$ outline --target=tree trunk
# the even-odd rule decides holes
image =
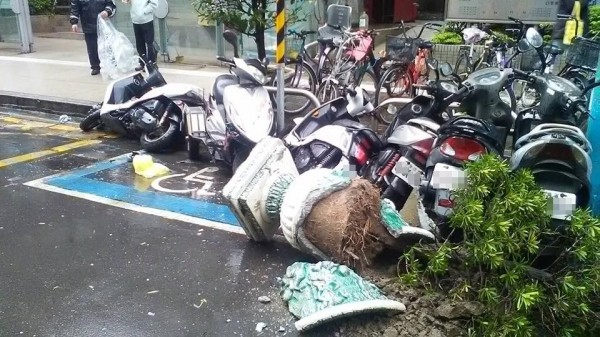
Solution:
[[[266,57],[265,36],[265,25],[258,23],[255,29],[255,40],[257,47],[258,59],[262,60]],[[256,4],[255,12],[261,17],[261,22],[264,22],[266,18],[267,6],[267,0],[253,0],[253,6]]]
[[[265,38],[264,33],[264,29],[262,28],[258,28],[257,26],[256,31],[254,38],[256,43],[258,56],[259,59],[262,60],[266,57]]]

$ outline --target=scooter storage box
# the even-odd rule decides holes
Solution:
[[[186,118],[187,134],[191,136],[202,136],[206,130],[205,121],[205,111],[202,106],[194,107],[186,106],[185,117]]]
[[[279,138],[268,137],[256,145],[249,155],[248,159],[241,164],[236,172],[223,190],[223,196],[230,202],[232,210],[239,220],[248,237],[255,241],[270,241],[279,227],[279,216],[269,216],[266,204],[269,193],[276,178],[284,176],[293,179],[299,175],[290,152]]]

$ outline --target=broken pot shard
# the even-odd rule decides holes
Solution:
[[[287,268],[286,274],[282,282],[282,298],[288,305],[290,312],[299,319],[295,324],[297,330],[304,331],[324,323],[340,318],[369,312],[388,311],[405,311],[406,307],[402,303],[387,299],[379,289],[371,283],[364,280],[349,268],[329,261],[325,261],[314,264],[299,262],[295,263]]]
[[[434,234],[427,230],[422,228],[410,226],[402,217],[396,209],[394,203],[388,199],[381,200],[380,211],[381,221],[388,231],[395,239],[405,235],[417,236],[426,239],[434,240],[435,238]]]
[[[275,195],[284,194],[288,183],[299,175],[289,151],[280,139],[268,137],[256,145],[250,153],[248,159],[241,164],[236,172],[223,189],[223,195],[229,202],[234,213],[240,222],[248,237],[256,242],[270,241],[279,226],[279,220],[277,214],[273,214],[273,209],[278,209],[279,202],[267,199],[265,194],[272,190]]]

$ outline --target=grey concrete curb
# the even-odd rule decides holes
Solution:
[[[0,91],[0,106],[4,106],[26,110],[37,111],[53,114],[63,115],[64,114],[74,117],[85,117],[92,106],[98,103],[97,102],[49,96],[37,95],[6,91]]]

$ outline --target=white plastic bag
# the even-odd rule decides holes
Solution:
[[[485,32],[475,27],[469,27],[471,28],[467,28],[462,31],[464,40],[468,44],[475,44],[486,38],[487,38],[488,34]]]
[[[98,53],[100,61],[102,79],[111,80],[121,77],[126,74],[135,70],[135,68],[139,63],[135,48],[125,35],[117,30],[109,19],[104,19],[98,14],[97,28],[98,38]]]

